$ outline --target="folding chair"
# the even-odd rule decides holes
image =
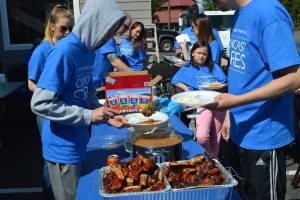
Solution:
[[[221,59],[220,66],[226,75],[227,77],[228,73],[228,70],[230,62],[229,63],[229,58],[225,57],[221,57]]]
[[[171,85],[170,83],[172,78],[175,73],[177,67],[173,66],[166,62],[162,61],[158,62],[155,62],[149,70],[148,70],[151,75],[152,78],[154,78],[158,75],[160,75],[162,78],[156,85],[158,96],[169,96],[169,93]]]

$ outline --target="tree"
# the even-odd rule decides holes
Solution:
[[[205,10],[219,10],[216,5],[212,0],[207,0],[203,2],[203,7],[204,5]]]
[[[160,6],[168,0],[152,0],[151,3],[152,17],[152,21],[159,21],[158,17],[155,15],[154,16],[155,12],[156,12],[160,10]]]
[[[300,1],[298,0],[279,0],[285,7],[287,9],[291,16],[292,17],[295,29],[296,30],[300,30]]]

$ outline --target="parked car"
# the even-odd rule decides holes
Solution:
[[[157,40],[158,46],[160,51],[165,52],[169,52],[174,50],[174,46],[175,38],[178,34],[176,31],[166,30],[158,29],[156,30],[157,34]],[[147,29],[147,38],[154,38],[154,29]]]
[[[178,34],[177,32],[168,30],[157,30],[157,37],[160,51],[164,52],[168,52],[173,51],[174,46],[175,38]]]

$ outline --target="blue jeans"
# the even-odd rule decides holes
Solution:
[[[49,173],[48,167],[46,161],[44,161],[43,174],[43,179],[42,183],[43,191],[43,199],[46,200],[54,200],[54,197],[51,184]],[[44,121],[44,118],[40,117],[41,116],[36,116],[37,124],[40,134],[42,134],[43,125]]]

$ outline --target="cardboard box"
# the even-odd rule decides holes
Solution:
[[[108,73],[107,77],[108,76],[112,76],[111,77],[115,76],[134,75],[139,75],[148,74],[148,71],[141,71],[137,72],[112,72]],[[162,78],[162,76],[158,75],[153,79],[151,81],[151,86],[153,86],[159,82]],[[96,92],[103,91],[105,90],[105,86],[101,86],[103,87],[96,88]]]
[[[107,105],[112,108],[119,111],[122,113],[141,112],[143,108],[147,105],[152,102],[152,91],[151,78],[150,74],[146,71],[140,71],[138,72],[113,72],[108,74],[105,79],[105,93]]]

